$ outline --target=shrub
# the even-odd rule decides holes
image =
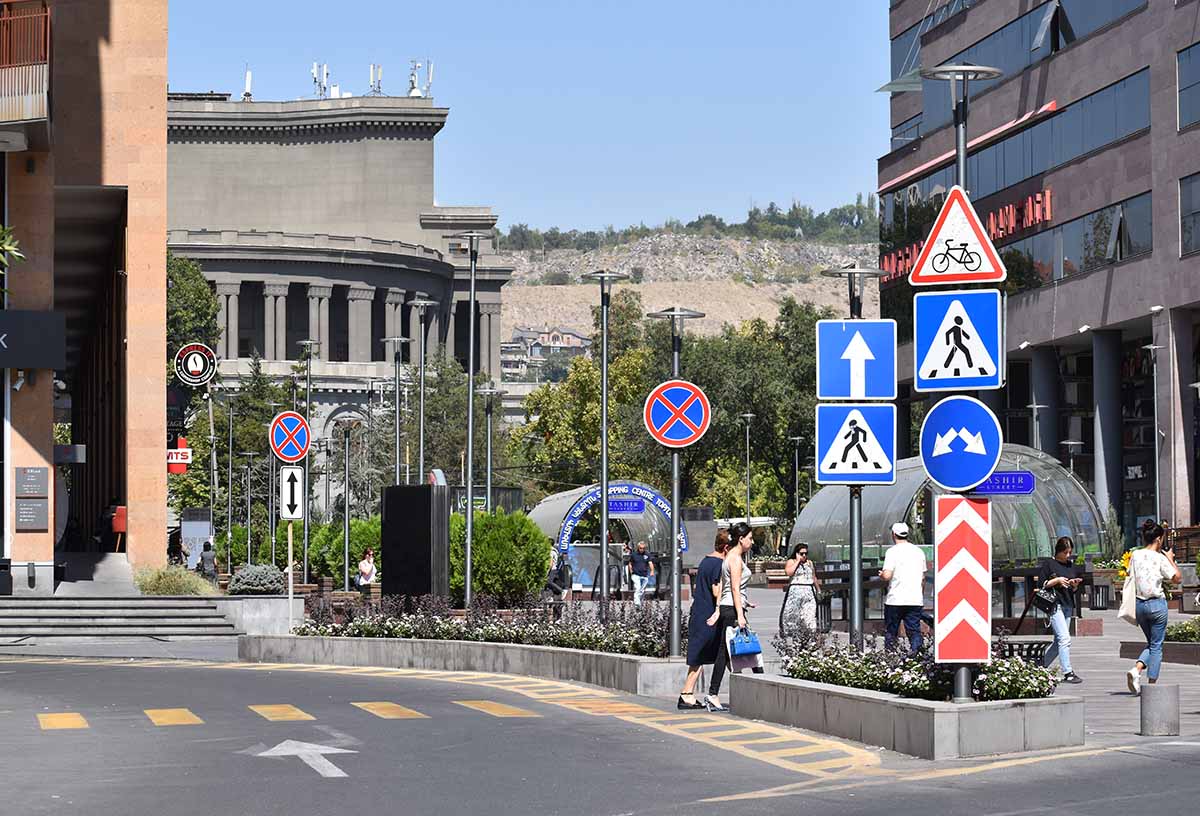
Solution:
[[[473,562],[472,583],[473,595],[491,595],[501,606],[519,606],[528,595],[537,593],[543,588],[549,568],[551,541],[525,514],[518,512],[510,514],[498,510],[493,514],[476,512],[474,519],[472,556]],[[454,602],[462,605],[465,585],[464,568],[465,517],[455,513],[450,521],[451,561],[450,591]]]
[[[1168,626],[1166,631],[1165,640],[1172,642],[1187,642],[1191,643],[1200,642],[1200,619],[1194,619],[1186,621],[1178,622]]]
[[[181,566],[169,566],[161,568],[138,570],[135,576],[135,582],[143,595],[159,596],[168,595],[216,595],[216,588],[200,575]]]
[[[935,663],[928,647],[918,655],[910,655],[905,652],[866,648],[861,653],[843,644],[825,645],[815,637],[802,638],[777,638],[774,643],[782,658],[783,673],[793,678],[895,694],[904,697],[942,701],[951,697],[953,675],[950,667]],[[995,656],[990,663],[981,669],[974,682],[973,695],[979,701],[1048,697],[1054,692],[1056,681],[1053,671],[1021,659]]]
[[[229,595],[279,595],[285,592],[285,577],[283,571],[271,564],[256,564],[247,567],[234,574],[230,580],[228,590]]]

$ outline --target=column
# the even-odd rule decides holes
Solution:
[[[308,339],[317,340],[320,345],[315,359],[326,361],[330,359],[331,350],[329,346],[329,302],[332,292],[332,285],[316,285],[310,284],[308,288],[309,306],[309,326]]]
[[[388,288],[385,302],[385,319],[386,323],[385,336],[391,337],[400,336],[403,328],[402,313],[406,290],[397,288]],[[403,345],[392,344],[392,350],[401,354],[401,359],[404,359]],[[409,354],[415,357],[416,350],[412,349]]]
[[[1170,309],[1155,316],[1154,327],[1155,344],[1167,346],[1158,352],[1159,411],[1161,436],[1160,475],[1161,514],[1176,527],[1189,526],[1193,519],[1192,487],[1194,474],[1193,437],[1194,392],[1190,385],[1193,380],[1194,365],[1192,317],[1187,309]]]
[[[445,353],[446,359],[452,361],[456,359],[457,334],[457,326],[460,313],[465,313],[466,309],[461,304],[464,302],[458,299],[452,299],[448,305],[447,326],[446,332]]]
[[[372,327],[372,306],[375,290],[373,286],[355,285],[348,289],[348,320],[349,360],[353,362],[371,362],[373,334]]]
[[[1060,378],[1057,351],[1052,345],[1045,347],[1036,347],[1033,351],[1031,367],[1031,378],[1033,403],[1048,406],[1038,411],[1038,425],[1040,440],[1035,440],[1035,446],[1053,458],[1060,458],[1059,417],[1061,403],[1060,390]]]
[[[436,302],[433,306],[426,308],[424,319],[426,326],[424,339],[426,343],[426,358],[427,362],[437,355],[440,335],[442,306],[440,302]]]
[[[239,344],[238,340],[239,328],[239,301],[240,283],[218,284],[218,293],[227,295],[226,318],[226,324],[224,328],[225,359],[239,359]]]
[[[481,369],[487,373],[488,377],[498,384],[502,380],[500,361],[500,317],[501,303],[497,302],[493,303],[480,303],[481,318],[480,333],[480,351]]]
[[[1093,364],[1094,438],[1094,490],[1097,506],[1107,522],[1108,508],[1112,506],[1120,519],[1123,500],[1124,467],[1123,462],[1123,426],[1121,388],[1121,331],[1092,331]]]
[[[216,351],[218,358],[222,359],[226,358],[226,345],[227,307],[226,303],[227,295],[223,290],[223,284],[217,284],[216,289],[216,296],[219,308],[218,319],[218,326],[219,332]]]
[[[266,360],[275,360],[275,303],[276,297],[271,291],[271,284],[263,284],[263,312],[264,320],[262,358]]]
[[[275,351],[277,360],[289,360],[289,350],[287,344],[287,309],[289,284],[274,284],[276,293],[275,306]]]

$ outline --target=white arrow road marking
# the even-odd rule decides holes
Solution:
[[[866,395],[866,362],[875,360],[875,356],[862,336],[857,330],[841,356],[841,360],[848,360],[850,364],[850,399],[864,399]]]
[[[958,573],[965,570],[982,586],[990,586],[991,576],[985,566],[981,564],[964,548],[958,552],[945,566],[935,572],[935,591],[940,591],[956,577]]]
[[[278,758],[292,756],[298,757],[302,761],[325,778],[345,778],[347,774],[326,758],[325,754],[349,754],[358,752],[352,750],[291,740],[287,740],[270,749],[256,754],[261,757]]]

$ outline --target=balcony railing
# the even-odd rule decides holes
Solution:
[[[50,11],[46,6],[40,9],[21,8],[5,3],[0,5],[0,123],[34,122],[48,119],[48,102],[51,38]]]

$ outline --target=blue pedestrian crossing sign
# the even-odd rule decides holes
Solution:
[[[914,294],[914,391],[923,392],[999,389],[1004,384],[1003,303],[1000,290],[961,290],[920,293]]]
[[[817,461],[816,482],[823,485],[835,484],[848,485],[895,484],[896,408],[894,404],[841,404],[817,404],[816,409],[816,457]]]
[[[895,400],[897,395],[896,357],[897,339],[896,320],[818,320],[816,333],[817,367],[817,399],[822,400],[848,399],[855,400]]]
[[[957,395],[942,399],[928,411],[922,425],[920,436],[920,454],[925,471],[933,482],[946,490],[961,492],[969,491],[986,481],[993,473],[999,463],[1003,441],[1000,425],[996,416],[986,405],[972,397]]]

